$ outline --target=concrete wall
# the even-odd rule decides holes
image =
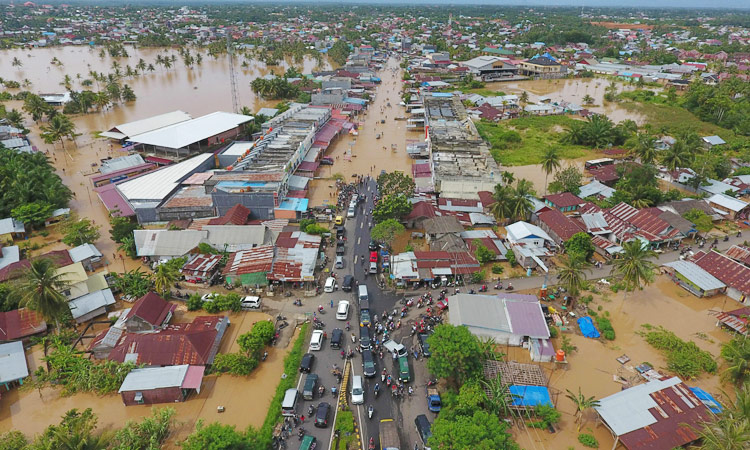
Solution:
[[[237,204],[241,204],[251,210],[251,219],[273,219],[275,206],[273,194],[269,193],[252,192],[240,193],[229,193],[218,191],[212,193],[213,202],[217,210],[217,215],[222,216],[231,208]]]

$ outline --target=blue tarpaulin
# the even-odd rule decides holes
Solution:
[[[698,387],[690,387],[690,390],[695,394],[697,398],[701,400],[706,407],[712,412],[718,415],[723,409],[719,402],[712,397],[709,393]]]
[[[585,337],[592,338],[598,338],[601,336],[599,332],[594,325],[592,319],[589,317],[580,317],[577,321],[579,327],[582,333]]]
[[[548,389],[542,386],[510,385],[509,390],[513,399],[513,406],[524,406],[533,407],[540,404],[546,404],[553,407]]]

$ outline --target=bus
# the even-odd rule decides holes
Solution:
[[[585,162],[585,169],[588,170],[595,169],[606,166],[614,164],[614,160],[610,158],[603,158],[599,159],[591,160]]]

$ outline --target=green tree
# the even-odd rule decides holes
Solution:
[[[330,59],[338,65],[343,66],[346,62],[351,50],[350,49],[349,44],[339,38],[328,51],[328,55]]]
[[[580,188],[582,185],[583,175],[577,167],[573,166],[570,166],[555,173],[554,180],[549,186],[549,191],[553,193],[566,192],[570,192],[577,196],[580,192]]]
[[[166,299],[170,298],[170,292],[173,285],[180,277],[180,270],[187,260],[187,257],[183,257],[179,258],[174,258],[161,264],[156,268],[153,279],[156,292]]]
[[[724,410],[717,417],[713,417],[704,423],[698,431],[700,438],[700,443],[696,448],[703,450],[746,450],[750,445],[750,384],[746,383],[736,389],[734,399],[723,403]]]
[[[17,430],[13,430],[0,434],[0,450],[26,450],[28,447],[28,441],[23,433]]]
[[[675,170],[682,167],[688,167],[692,161],[692,157],[684,142],[678,139],[672,146],[663,152],[661,160],[661,163],[671,171]]]
[[[482,243],[480,240],[476,239],[473,243],[475,248],[475,256],[480,264],[485,264],[490,262],[495,259],[495,254],[484,245]]]
[[[24,128],[24,121],[22,113],[15,109],[11,109],[11,110],[7,112],[5,118],[7,119],[11,126],[16,127],[23,130]]]
[[[656,143],[656,139],[653,135],[646,133],[638,133],[636,142],[634,152],[643,164],[652,164],[657,160]]]
[[[61,229],[63,236],[62,240],[65,244],[73,247],[89,243],[95,243],[100,237],[99,230],[100,226],[93,224],[91,220],[87,218],[80,218],[75,215],[71,215],[71,217],[62,224]]]
[[[371,238],[376,241],[382,242],[389,246],[395,237],[397,235],[405,231],[405,227],[395,219],[387,219],[375,225],[372,229],[371,234]]]
[[[691,222],[695,225],[697,230],[701,232],[706,233],[713,229],[713,222],[710,216],[701,210],[693,208],[686,213],[683,217],[687,220]]]
[[[22,109],[31,115],[33,120],[37,123],[51,108],[41,97],[35,94],[27,94],[24,99],[24,103]]]
[[[66,412],[59,425],[51,425],[41,434],[36,437],[28,450],[50,450],[54,449],[65,450],[100,450],[108,447],[111,440],[111,433],[95,433],[98,419],[90,407],[81,412],[73,408]]]
[[[109,232],[113,242],[122,243],[125,238],[133,238],[133,231],[140,228],[138,224],[130,219],[131,218],[116,216],[110,216],[109,221],[111,228]]]
[[[199,420],[196,426],[196,431],[180,444],[183,450],[255,450],[256,448],[250,441],[245,433],[236,431],[235,426],[229,425],[225,425],[215,422],[207,426],[204,425],[202,420]]]
[[[139,298],[147,294],[151,290],[152,280],[150,276],[139,269],[133,269],[122,274],[114,272],[111,273],[115,281],[115,287],[120,290],[123,294],[128,295],[135,298]]]
[[[114,450],[129,450],[133,449],[144,450],[159,450],[169,436],[174,423],[175,409],[171,408],[165,408],[159,409],[153,408],[150,416],[145,418],[140,422],[132,421],[128,421],[123,428],[116,431],[111,442],[109,449]]]
[[[406,195],[400,194],[394,195],[387,195],[379,201],[373,210],[372,217],[377,222],[381,222],[390,219],[400,219],[409,214],[413,207]]]
[[[590,257],[594,254],[595,248],[592,242],[591,236],[585,232],[578,232],[565,242],[565,250],[571,259],[578,259],[582,261],[588,261]]]
[[[27,225],[34,227],[43,224],[50,216],[53,209],[52,205],[42,201],[36,201],[14,208],[11,212],[11,216],[15,219]]]
[[[568,257],[562,259],[558,268],[557,277],[561,285],[565,287],[568,292],[573,296],[578,295],[580,291],[585,285],[586,279],[584,273],[587,269],[588,265],[585,260],[572,257]]]
[[[545,173],[545,196],[547,192],[547,181],[549,174],[560,169],[561,165],[561,159],[560,154],[558,149],[554,147],[548,147],[544,152],[541,159],[541,165],[542,169]]]
[[[722,374],[725,379],[739,386],[745,385],[750,379],[750,342],[745,336],[735,335],[732,340],[722,345],[720,354],[727,364],[727,367]]]
[[[129,85],[125,84],[122,88],[121,96],[124,102],[131,102],[136,100],[136,95],[132,89]]]
[[[593,104],[595,100],[591,95],[587,94],[581,99],[583,100],[583,104],[587,105],[591,105]]]
[[[466,381],[479,376],[482,371],[481,350],[477,339],[466,327],[443,324],[437,326],[433,334],[428,339],[432,355],[427,364],[429,371],[435,376],[448,379],[455,385],[461,385]]]
[[[439,450],[462,449],[491,450],[517,450],[518,446],[512,439],[506,424],[499,421],[498,417],[490,414],[482,409],[476,409],[470,414],[451,417],[442,413],[436,418],[431,430],[432,434],[427,444],[433,449]]]
[[[655,252],[644,245],[639,239],[632,241],[626,242],[622,245],[623,251],[612,263],[611,275],[622,280],[627,291],[633,290],[649,284],[654,280],[655,264],[650,260],[656,257]]]
[[[378,191],[388,195],[397,195],[402,194],[408,198],[414,195],[415,187],[416,187],[413,178],[400,171],[394,171],[392,172],[383,173],[377,177]]]
[[[44,258],[31,260],[29,267],[24,271],[22,276],[16,283],[13,288],[21,306],[27,307],[37,312],[48,322],[55,322],[59,332],[59,321],[69,313],[67,299],[63,293],[69,286],[62,273],[58,273],[55,265],[50,259]]]
[[[594,408],[600,405],[600,402],[593,396],[589,397],[583,396],[580,386],[577,394],[567,389],[566,397],[573,402],[576,409],[575,417],[576,422],[578,425],[578,431],[580,431],[584,413],[589,409]]]
[[[73,122],[66,116],[62,114],[55,114],[51,119],[48,125],[40,127],[41,131],[40,135],[45,142],[45,143],[50,144],[59,141],[64,149],[64,138],[74,139],[77,135],[75,132],[76,128]]]

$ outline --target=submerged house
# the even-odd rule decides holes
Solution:
[[[191,393],[200,393],[202,381],[206,366],[190,365],[185,364],[176,366],[160,367],[150,367],[134,369],[126,376],[118,391],[125,405],[130,406],[134,405],[183,402]]]

